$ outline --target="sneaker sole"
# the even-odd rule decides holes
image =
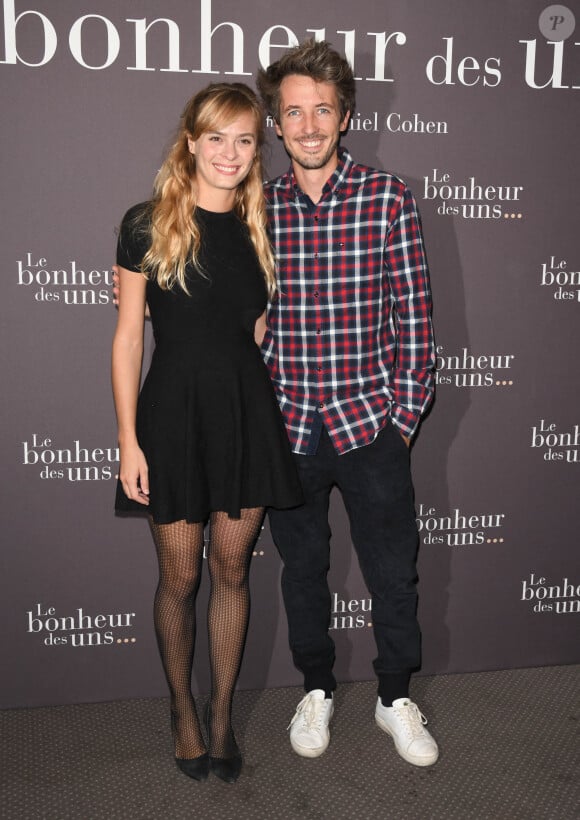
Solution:
[[[300,746],[291,740],[291,746],[295,753],[302,757],[309,758],[316,758],[322,755],[327,749],[329,744],[327,744],[323,747],[319,749],[312,749]]]
[[[396,749],[398,753],[406,762],[419,767],[427,767],[432,765],[437,762],[439,755],[438,750],[434,757],[427,760],[424,758],[418,758],[410,754],[405,750],[403,750],[398,746],[395,738],[387,724],[383,722],[379,716],[375,712],[375,720],[378,727],[392,738]]]

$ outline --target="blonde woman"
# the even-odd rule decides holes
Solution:
[[[252,547],[260,529],[265,506],[285,508],[301,503],[301,492],[281,415],[258,346],[264,331],[267,296],[275,291],[274,262],[267,236],[260,153],[263,140],[263,113],[255,95],[246,85],[212,84],[187,102],[175,142],[157,176],[152,201],[132,207],[122,220],[117,253],[122,295],[113,347],[113,389],[119,429],[120,471],[116,505],[118,511],[147,510],[157,551],[160,577],[154,604],[155,629],[171,696],[171,718],[177,766],[195,780],[204,780],[210,770],[228,783],[238,779],[242,763],[231,725],[232,698],[244,647],[249,608],[248,572]],[[211,586],[208,614],[209,646],[212,688],[206,716],[207,741],[201,730],[190,686],[195,634],[195,603],[203,561],[205,524],[209,519],[210,537],[207,555]],[[148,303],[156,344],[150,369],[139,394],[143,347],[144,306]]]

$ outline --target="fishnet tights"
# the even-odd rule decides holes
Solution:
[[[208,609],[208,631],[212,688],[209,715],[209,754],[214,757],[231,757],[236,749],[231,726],[231,705],[244,647],[250,605],[248,573],[252,546],[258,534],[263,516],[263,508],[242,509],[239,519],[233,519],[223,512],[213,512],[210,517],[210,537],[208,560],[211,588]],[[168,524],[157,524],[151,520],[151,527],[157,551],[159,566],[159,580],[154,603],[154,620],[159,649],[171,696],[171,712],[176,758],[196,758],[206,751],[191,690],[191,675],[195,638],[195,601],[201,577],[204,545],[204,523],[188,523],[182,520]]]

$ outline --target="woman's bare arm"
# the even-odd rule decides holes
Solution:
[[[118,436],[120,452],[120,478],[127,497],[144,505],[148,504],[149,485],[148,480],[148,470],[145,457],[138,444],[136,432],[136,412],[142,366],[146,284],[146,278],[119,266],[118,271],[123,297],[120,301],[117,326],[113,341],[112,360],[112,385],[118,424]]]

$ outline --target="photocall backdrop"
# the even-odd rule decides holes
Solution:
[[[110,288],[117,227],[127,207],[146,198],[186,99],[210,81],[254,81],[255,71],[307,36],[327,39],[349,58],[357,78],[357,107],[344,143],[358,161],[398,173],[414,191],[421,211],[432,279],[437,349],[437,397],[412,451],[420,545],[420,608],[425,674],[579,662],[580,577],[577,524],[580,468],[579,335],[580,293],[578,106],[580,99],[580,9],[576,1],[552,7],[538,0],[338,2],[292,7],[281,0],[141,0],[3,0],[0,41],[4,216],[1,264],[5,288],[2,330],[4,422],[0,431],[3,470],[1,631],[3,667],[0,707],[16,707],[162,695],[166,692],[151,622],[157,563],[146,519],[114,517],[113,502],[118,456],[108,361],[116,317]],[[279,590],[280,562],[266,525],[252,558],[252,618],[239,686],[247,688],[299,684],[287,647],[285,616]],[[339,680],[370,679],[374,654],[370,601],[353,554],[345,511],[337,493],[331,507],[333,622]],[[200,621],[193,683],[198,692],[209,690],[204,619]],[[271,138],[266,170],[272,176],[285,171],[289,163],[268,121]],[[198,602],[202,611],[207,599],[207,579]]]

